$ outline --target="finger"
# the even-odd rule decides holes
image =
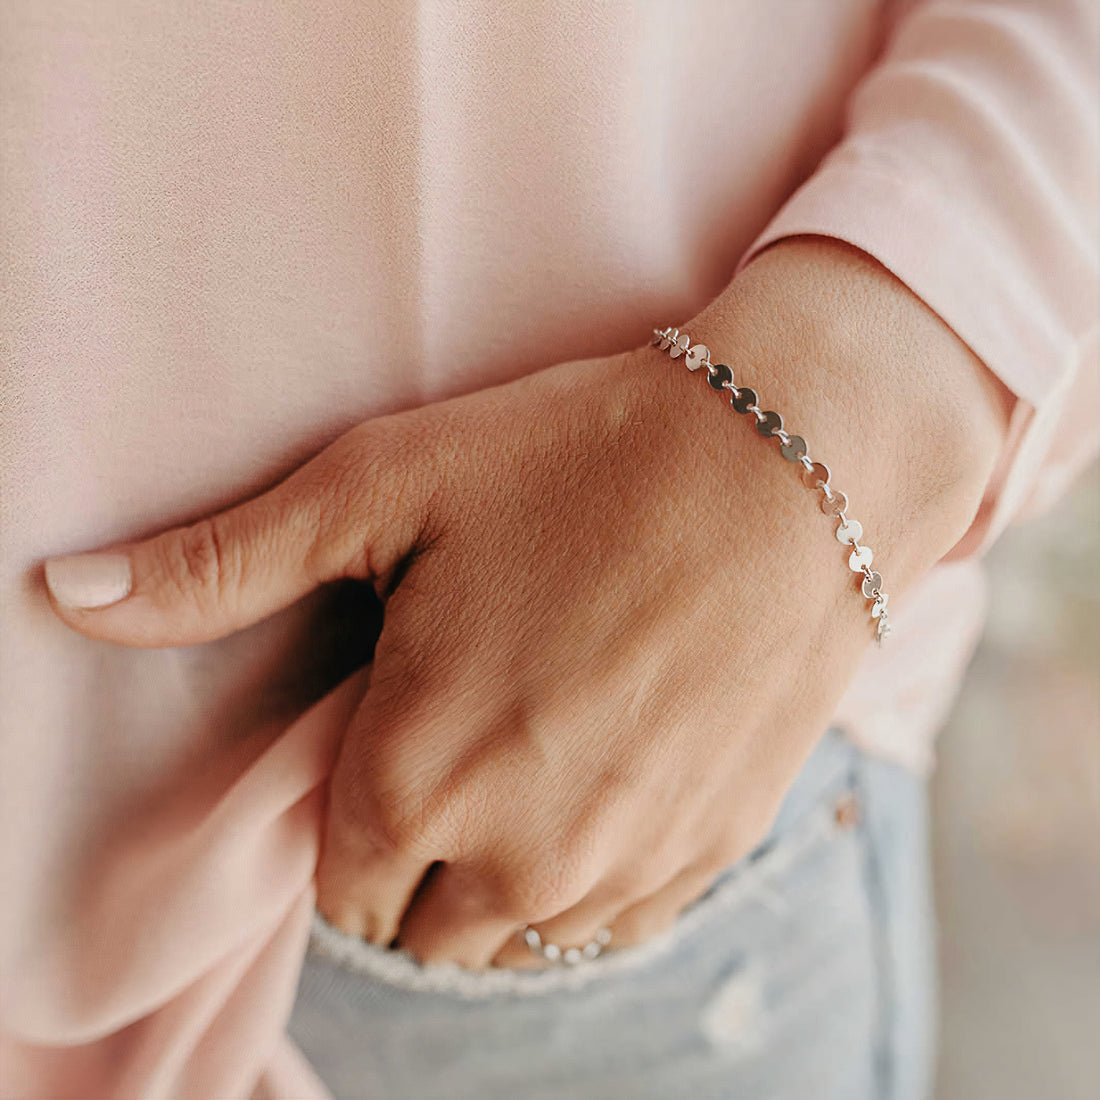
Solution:
[[[683,869],[659,890],[627,907],[616,916],[611,926],[613,934],[612,945],[619,948],[645,943],[672,927],[687,907],[703,896],[722,872],[722,865],[711,862],[693,864]]]
[[[507,940],[493,959],[493,965],[515,969],[538,968],[573,961],[580,963],[587,957],[595,957],[594,943],[599,944],[600,952],[644,943],[671,927],[685,908],[704,894],[721,871],[716,863],[686,867],[657,890],[630,900],[620,886],[595,892],[573,908],[550,920],[532,925],[544,946],[550,944],[561,950],[562,958],[547,959],[535,953],[527,942],[522,929]],[[580,957],[566,958],[568,951],[578,952]],[[605,941],[600,934],[604,929],[611,934]]]
[[[411,548],[423,523],[429,466],[413,458],[399,417],[384,417],[354,429],[269,492],[229,510],[142,541],[99,552],[52,559],[45,564],[45,578],[55,612],[73,628],[89,636],[128,645],[155,646],[196,644],[218,638],[258,621],[292,603],[322,583],[342,577],[374,579],[393,569]]]
[[[396,937],[402,915],[431,869],[433,863],[413,853],[400,851],[384,840],[371,844],[371,835],[358,828],[353,835],[335,825],[330,816],[317,874],[317,906],[320,914],[334,927],[382,947],[388,946]]]
[[[540,969],[563,963],[567,965],[594,956],[596,949],[590,945],[597,943],[601,952],[604,948],[605,931],[610,930],[617,916],[630,902],[630,897],[624,897],[621,889],[606,881],[579,902],[552,918],[522,926],[501,943],[492,959],[492,965],[514,969]],[[526,931],[529,926],[538,934],[538,942],[533,946],[527,942]]]
[[[383,946],[397,935],[401,918],[419,888],[427,888],[433,876],[422,882],[434,863],[454,857],[458,843],[455,815],[439,790],[450,739],[469,714],[441,703],[440,696],[456,698],[453,680],[440,663],[418,671],[406,668],[401,654],[394,654],[393,633],[398,630],[397,615],[385,623],[375,652],[370,689],[345,734],[329,785],[325,839],[318,867],[318,906],[331,924]],[[401,673],[388,672],[396,662]]]
[[[502,891],[494,888],[487,874],[473,866],[458,864],[445,864],[436,868],[423,890],[417,894],[402,920],[398,936],[398,945],[424,963],[455,962],[466,968],[479,969],[487,966],[503,941],[524,923],[502,899]]]

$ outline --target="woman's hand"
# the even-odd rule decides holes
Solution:
[[[540,965],[516,933],[533,923],[549,942],[580,945],[611,924],[617,946],[650,938],[765,834],[784,794],[821,733],[874,631],[831,525],[788,464],[711,390],[652,348],[566,363],[491,389],[361,424],[265,495],[226,512],[107,554],[48,563],[47,576],[58,615],[89,636],[130,645],[157,646],[201,643],[245,627],[336,578],[367,579],[386,603],[369,689],[345,736],[331,782],[328,823],[319,872],[319,908],[334,925],[383,945],[395,939],[423,961],[454,960],[468,967]],[[894,596],[952,546],[970,524],[1004,432],[1004,394],[943,324],[873,261],[839,243],[806,239],[783,242],[762,255],[686,330],[709,346],[831,465]]]

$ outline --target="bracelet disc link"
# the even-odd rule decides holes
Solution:
[[[831,475],[828,467],[821,462],[812,462],[807,470],[805,467],[802,476],[803,483],[810,489],[818,489],[827,487]]]
[[[694,344],[687,352],[685,356],[685,364],[689,370],[694,372],[700,368],[706,366],[710,370],[709,355],[709,350],[704,344]]]
[[[726,387],[726,383],[733,383],[733,373],[730,367],[725,364],[715,364],[708,378],[709,385],[716,390],[720,390]]]
[[[758,399],[756,393],[751,388],[745,387],[741,387],[731,401],[732,406],[738,413],[747,414],[751,408],[755,407]]]
[[[764,412],[760,418],[758,418],[757,429],[758,433],[765,437],[772,437],[782,430],[782,418],[779,413],[769,410]]]
[[[800,462],[807,457],[807,446],[805,440],[801,437],[797,435],[789,435],[780,448],[782,456],[787,460],[793,462]]]
[[[852,544],[857,542],[862,537],[863,529],[859,521],[854,519],[849,519],[845,517],[836,531],[836,538],[843,544]]]
[[[843,545],[850,548],[848,564],[851,571],[862,575],[861,590],[864,597],[872,602],[870,617],[876,623],[875,639],[880,643],[890,631],[887,610],[888,596],[883,592],[881,575],[871,570],[873,553],[870,547],[862,544],[863,528],[860,522],[847,516],[849,502],[847,494],[830,486],[831,473],[827,465],[810,459],[804,437],[788,433],[784,428],[782,416],[777,411],[761,409],[755,389],[735,386],[732,369],[725,363],[711,364],[709,347],[703,344],[692,344],[687,334],[671,326],[653,330],[652,344],[664,351],[673,359],[683,356],[688,369],[693,372],[705,366],[708,384],[715,390],[729,392],[731,407],[740,414],[752,414],[758,434],[766,438],[778,438],[783,459],[800,464],[799,474],[804,487],[821,493],[820,509],[826,515],[839,521],[834,536]],[[544,958],[562,950],[551,944],[541,945]],[[527,940],[534,950],[539,946],[536,933]],[[580,957],[584,949],[570,949]]]
[[[862,583],[862,592],[865,597],[869,599],[873,598],[876,591],[881,592],[882,578],[878,572],[873,572],[868,568],[864,573],[864,579]]]

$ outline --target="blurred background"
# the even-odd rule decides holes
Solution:
[[[1100,1096],[1100,470],[1093,469],[1049,515],[1005,533],[989,556],[992,602],[986,633],[939,746],[939,763],[933,786],[934,858],[940,922],[941,1062],[936,1100],[1098,1100]]]

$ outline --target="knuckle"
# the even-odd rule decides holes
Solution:
[[[557,865],[549,869],[544,860],[509,875],[498,884],[498,896],[501,914],[511,919],[529,921],[546,919],[560,913],[581,901],[590,891],[595,879],[580,868]]]
[[[422,520],[422,504],[432,494],[434,465],[428,459],[428,448],[419,419],[409,413],[375,419],[349,432],[329,448],[322,463],[318,463],[305,487],[307,496],[314,502],[313,533],[306,566],[317,576],[343,575],[361,577],[387,576],[395,567],[396,562],[415,540]]]
[[[182,530],[178,535],[160,542],[157,566],[162,580],[178,594],[200,603],[217,602],[235,580],[239,580],[240,566],[239,557],[230,550],[215,517],[203,519]]]
[[[407,808],[407,800],[389,793],[379,782],[379,777],[369,774],[369,761],[356,761],[354,766],[340,765],[331,782],[329,804],[329,825],[341,835],[343,844],[362,858],[380,858],[384,860],[415,855],[425,846],[424,834],[416,815]]]
[[[621,869],[608,877],[604,884],[607,893],[626,902],[655,893],[670,881],[674,873],[673,865],[662,862]]]
[[[564,907],[562,893],[550,884],[536,880],[525,874],[520,873],[514,877],[498,883],[496,893],[498,911],[502,916],[515,920],[528,920],[541,919],[558,912]]]
[[[432,734],[436,727],[426,722],[424,709],[420,704],[408,713],[393,715],[384,701],[381,709],[359,717],[364,725],[357,725],[332,777],[331,810],[366,834],[372,847],[387,853],[452,858],[467,844],[473,831],[467,786]],[[371,692],[377,688],[372,676]]]
[[[365,840],[371,848],[386,855],[405,857],[426,857],[432,847],[431,834],[423,813],[420,809],[389,800],[385,800],[375,805],[360,823]]]
[[[357,456],[342,456],[326,466],[324,478],[311,487],[309,495],[316,502],[312,538],[306,557],[306,566],[312,575],[323,576],[334,574],[367,575],[365,554],[368,540],[354,518],[372,514],[374,505],[369,489],[371,483],[369,459],[365,455]]]

